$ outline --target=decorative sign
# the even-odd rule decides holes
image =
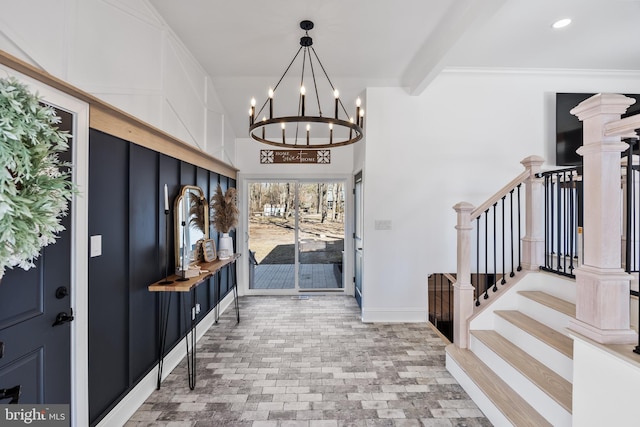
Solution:
[[[260,163],[263,164],[314,164],[330,164],[331,160],[331,151],[327,149],[328,150],[260,150]]]

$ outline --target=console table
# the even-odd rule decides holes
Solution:
[[[148,286],[148,290],[152,292],[160,292],[160,309],[158,318],[159,326],[159,338],[158,355],[159,365],[157,383],[157,389],[160,389],[161,382],[168,321],[171,297],[174,292],[191,292],[191,307],[186,307],[186,298],[183,299],[185,324],[187,312],[191,318],[190,328],[186,337],[188,381],[191,390],[195,389],[196,371],[196,317],[191,311],[197,304],[197,297],[196,288],[216,274],[216,285],[217,296],[220,297],[220,272],[223,267],[235,263],[241,255],[236,253],[228,259],[209,262],[199,263],[202,273],[198,276],[182,280],[177,274],[166,278],[174,283],[164,284],[165,278]],[[234,294],[234,301],[237,322],[240,321],[237,290],[237,274],[233,267],[233,276],[232,287]],[[219,300],[214,307],[216,324],[219,318]]]

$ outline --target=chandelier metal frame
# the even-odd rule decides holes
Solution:
[[[356,112],[355,119],[349,116],[339,96],[339,92],[332,83],[314,48],[312,39],[307,32],[315,27],[312,21],[306,20],[300,22],[300,28],[305,31],[305,35],[300,39],[300,47],[273,89],[269,89],[268,96],[257,113],[255,98],[251,100],[249,134],[255,141],[278,147],[302,149],[302,148],[323,149],[348,145],[359,141],[363,138],[364,110],[360,108],[360,98],[356,103]],[[300,81],[300,89],[297,114],[278,117],[273,116],[275,93],[290,69],[300,55],[302,52],[302,71]],[[314,65],[314,57],[317,62],[333,92],[334,103],[335,107],[333,117],[323,116]],[[307,92],[304,83],[307,61],[311,72],[311,78],[318,109],[318,115],[306,115],[306,102]],[[322,137],[311,138],[311,123],[323,123],[327,125],[326,131],[322,131]],[[287,137],[286,130],[286,124],[295,124],[295,135]],[[267,136],[266,128],[280,125],[281,132],[272,132]],[[256,120],[268,107],[269,116],[265,116],[260,120]],[[301,124],[306,135],[299,137]],[[334,128],[343,130],[334,136]],[[271,137],[274,133],[279,133],[278,139]],[[344,114],[345,118],[340,117],[340,109]],[[348,131],[348,138],[341,135]],[[313,143],[314,140],[322,143]]]

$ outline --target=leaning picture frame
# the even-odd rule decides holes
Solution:
[[[205,239],[202,243],[202,249],[204,260],[207,262],[211,262],[215,260],[217,256],[216,252],[216,248],[215,241],[211,239]]]

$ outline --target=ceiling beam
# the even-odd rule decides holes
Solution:
[[[410,95],[420,95],[442,70],[447,65],[446,60],[450,51],[467,31],[482,24],[497,12],[507,0],[455,0],[450,7],[432,33],[422,45],[405,71],[402,77],[402,85],[408,88]]]

